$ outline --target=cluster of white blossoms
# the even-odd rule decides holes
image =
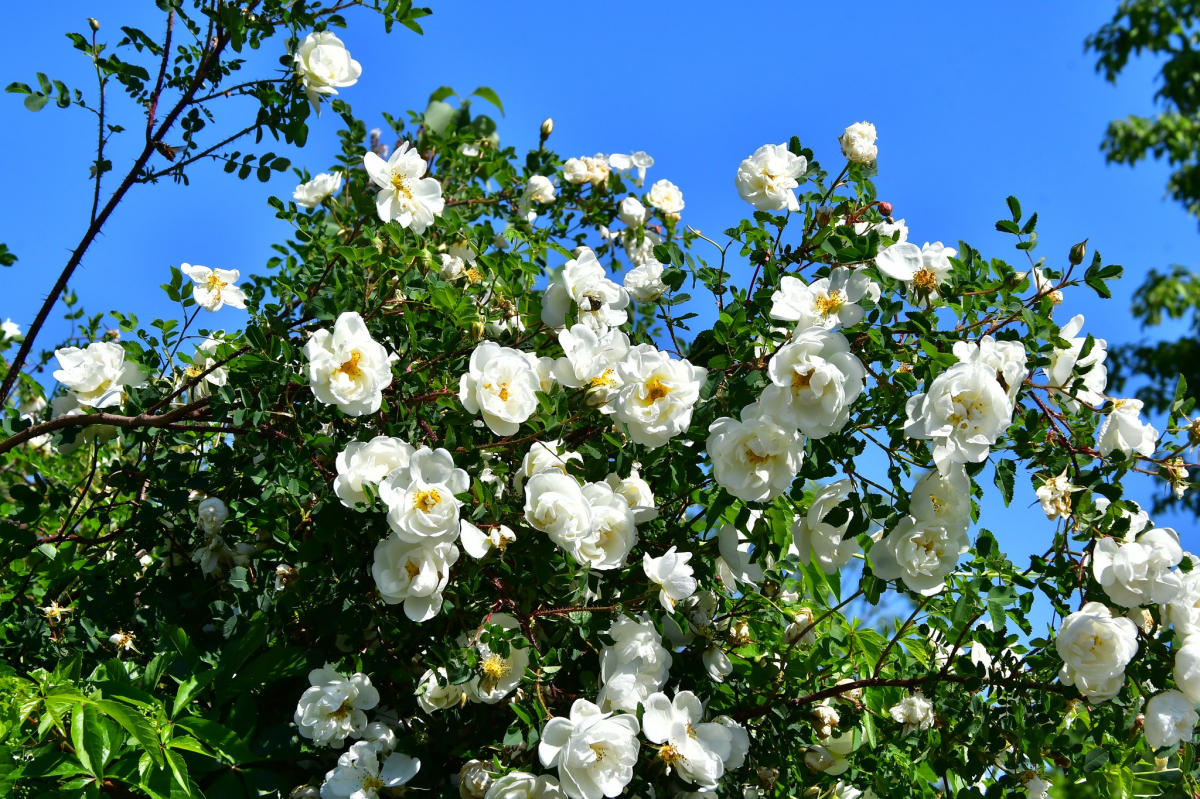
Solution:
[[[602,649],[600,657],[600,677],[601,687],[596,702],[602,710],[636,713],[639,705],[649,696],[663,687],[666,683],[673,660],[670,652],[662,644],[662,639],[649,615],[644,614],[637,619],[622,615],[607,630],[614,643]]]
[[[604,712],[599,706],[585,699],[576,699],[568,717],[552,717],[543,729],[538,754],[543,767],[556,768],[562,792],[572,799],[597,799],[619,796],[632,779],[640,748],[639,733],[657,747],[660,761],[681,779],[704,790],[712,790],[726,771],[742,767],[749,747],[749,738],[743,727],[728,717],[722,717],[712,722],[702,722],[703,706],[690,691],[677,691],[673,700],[658,692],[647,696],[641,724],[633,714]]]
[[[293,720],[300,735],[313,741],[315,745],[341,748],[349,737],[358,740],[339,756],[336,766],[326,774],[319,795],[325,799],[377,799],[383,789],[398,788],[411,780],[420,769],[420,761],[395,750],[396,734],[386,720],[390,715],[377,710],[379,721],[368,722],[366,711],[378,708],[380,694],[365,674],[356,673],[347,679],[328,664],[322,668],[309,673],[310,686],[298,701]]]
[[[927,597],[943,591],[947,577],[970,547],[967,531],[971,520],[970,480],[963,466],[953,463],[946,473],[931,471],[918,480],[911,492],[908,513],[869,551],[875,576],[886,580],[901,579],[909,589]]]
[[[201,571],[205,576],[218,575],[233,566],[248,566],[257,550],[253,544],[246,542],[240,542],[231,547],[222,534],[226,522],[229,516],[228,506],[218,497],[205,497],[199,503],[197,509],[198,526],[203,535],[203,544],[193,551],[191,559],[200,566]]]

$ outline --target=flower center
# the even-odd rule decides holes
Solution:
[[[362,357],[361,352],[355,349],[351,354],[349,359],[341,364],[336,371],[344,374],[353,381],[358,378],[364,373],[360,365]]]
[[[605,758],[606,751],[604,745],[600,743],[593,743],[589,745],[589,747],[595,755],[598,763]]]
[[[792,382],[793,391],[799,391],[803,389],[809,389],[814,370],[810,369],[804,372],[795,371]]]
[[[846,303],[846,299],[843,293],[836,289],[823,296],[817,296],[814,302],[814,307],[819,314],[824,317],[838,313]]]
[[[611,388],[615,388],[617,384],[613,376],[615,371],[611,368],[607,368],[603,373],[595,377],[591,378],[589,382],[592,387],[598,388],[602,387]]]
[[[930,293],[937,289],[938,282],[937,277],[931,269],[923,268],[914,275],[913,280],[914,285],[921,291],[926,293]]]
[[[420,567],[411,560],[405,563],[405,569],[410,581],[416,578],[420,572]]]
[[[351,713],[351,708],[349,700],[345,700],[338,709],[334,711],[330,714],[330,718],[340,720],[345,718]]]
[[[384,786],[384,784],[378,776],[368,774],[363,779],[362,787],[364,792],[369,790],[380,791]]]
[[[398,172],[393,172],[391,176],[391,185],[394,192],[410,201],[414,198],[408,185],[408,179],[402,174]]]
[[[663,383],[657,377],[651,379],[645,384],[647,401],[654,402],[667,396],[670,392],[670,388]]]
[[[222,280],[214,272],[207,277],[206,282],[206,287],[211,291],[213,291],[219,294],[222,288],[229,284]]]
[[[751,448],[748,445],[745,449],[745,457],[748,462],[754,465],[760,465],[771,460],[771,455],[761,455],[757,453]]]
[[[491,654],[480,664],[480,670],[482,674],[481,687],[485,692],[489,692],[495,688],[499,680],[511,673],[511,668],[499,655]]]
[[[413,503],[414,508],[425,513],[431,512],[441,501],[440,493],[436,489],[419,490],[414,494]]]
[[[470,282],[476,282],[482,279],[482,276],[478,269],[474,268],[471,268],[466,271],[466,276]]]
[[[675,766],[684,760],[683,755],[674,747],[670,744],[666,744],[659,748],[659,755],[661,759],[668,767]]]
[[[204,369],[197,366],[192,366],[185,370],[185,376],[193,379],[198,377],[204,373]]]

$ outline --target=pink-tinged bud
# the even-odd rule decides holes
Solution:
[[[893,211],[893,206],[891,203],[884,201],[879,201],[878,207],[881,214],[886,217],[891,216]]]

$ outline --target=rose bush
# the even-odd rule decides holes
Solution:
[[[0,549],[0,785],[22,796],[385,797],[416,790],[469,799],[646,796],[1044,796],[1052,782],[1096,784],[1110,796],[1198,789],[1192,736],[1200,694],[1200,581],[1176,531],[1155,527],[1122,487],[1135,470],[1187,490],[1176,464],[1200,442],[1183,382],[1162,431],[1141,417],[1140,402],[1106,395],[1105,343],[1054,312],[1073,290],[1106,292],[1121,270],[1077,247],[1019,270],[964,243],[913,245],[872,182],[887,157],[870,122],[763,146],[728,171],[749,215],[715,237],[688,226],[682,189],[666,177],[642,187],[655,162],[648,154],[555,154],[549,119],[529,153],[502,146],[495,122],[439,88],[423,113],[386,118],[394,144],[355,116],[347,102],[362,71],[387,67],[351,59],[334,7],[249,3],[209,17],[217,32],[178,91],[184,108],[223,85],[221,48],[287,31],[288,77],[255,84],[265,128],[299,136],[311,109],[325,107],[345,126],[333,165],[270,201],[285,241],[257,273],[182,265],[164,287],[182,317],[142,326],[131,312],[80,325],[87,346],[59,346],[54,383],[37,381],[25,342],[6,366]],[[1029,480],[1047,514],[1044,553],[1006,553],[1006,523],[978,515],[986,482],[1011,503],[1017,479]],[[1012,197],[997,228],[1014,236],[1020,258],[1035,250],[1037,221]],[[412,29],[425,11],[393,2],[377,10]],[[205,12],[165,3],[169,19],[196,26]],[[214,152],[190,147],[172,175]],[[245,306],[250,320],[236,331],[224,308]],[[1035,602],[1052,622],[1034,627]]]

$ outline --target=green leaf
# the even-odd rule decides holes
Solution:
[[[218,664],[216,678],[218,685],[226,683],[233,678],[236,672],[248,658],[252,654],[262,646],[266,639],[266,623],[260,619],[256,619],[249,626],[244,634],[225,648]]]
[[[1087,752],[1082,765],[1082,769],[1085,773],[1095,771],[1101,768],[1109,762],[1110,758],[1108,751],[1102,747],[1096,747]]]
[[[505,115],[504,109],[501,100],[495,91],[489,87],[479,87],[470,94],[480,97],[498,108],[503,116]]]
[[[112,755],[113,745],[102,715],[91,704],[82,704],[76,708],[72,715],[71,726],[71,736],[76,755],[84,768],[98,780],[103,780],[105,766]]]
[[[46,95],[38,93],[34,93],[27,96],[24,101],[24,104],[27,109],[34,112],[40,111],[48,103],[50,98]]]
[[[1020,203],[1015,196],[1009,196],[1006,201],[1009,209],[1012,215],[1012,221],[1017,224],[1020,221],[1022,214]]]
[[[222,756],[232,764],[237,765],[254,762],[263,759],[251,750],[231,729],[217,722],[197,717],[186,717],[177,721],[175,725],[192,733],[197,739]]]
[[[211,669],[193,675],[180,684],[174,702],[171,714],[172,718],[177,717],[181,710],[215,678],[217,670]]]
[[[162,767],[163,763],[163,756],[158,736],[154,729],[146,718],[134,709],[112,700],[97,700],[93,702],[97,709],[114,719],[119,724],[126,729],[151,757],[157,766]]]
[[[448,97],[456,95],[456,93],[451,87],[445,86],[441,86],[430,95],[429,99],[429,103],[443,101]]]
[[[192,796],[186,763],[181,753],[175,751],[167,750],[165,754],[167,762],[176,781],[183,790],[186,795]]]
[[[30,94],[34,91],[26,83],[14,82],[8,85],[4,90],[9,93]]]
[[[1016,462],[1010,459],[1002,459],[996,464],[994,480],[995,484],[1000,490],[1003,497],[1005,506],[1009,506],[1012,501],[1015,485]]]

